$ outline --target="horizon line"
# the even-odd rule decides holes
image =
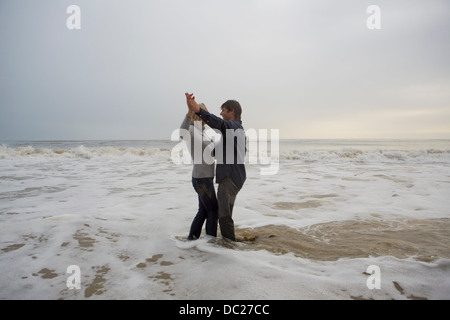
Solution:
[[[87,141],[173,141],[170,139],[153,138],[143,139],[125,139],[97,139],[93,138],[91,139],[0,139],[1,142],[56,142]],[[442,140],[450,140],[450,137],[446,138],[279,138],[279,140],[302,140],[306,141],[311,140],[378,140],[378,141],[382,140],[387,141],[391,140],[404,141],[409,141],[413,140],[417,141]],[[271,141],[270,137],[266,141]]]

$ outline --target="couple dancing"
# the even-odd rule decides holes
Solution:
[[[220,143],[216,146],[215,155],[223,156],[214,169],[214,162],[209,164],[202,159],[201,163],[194,162],[192,174],[192,184],[198,196],[199,207],[196,216],[192,222],[188,238],[190,240],[199,239],[203,225],[206,219],[206,234],[215,237],[217,233],[217,222],[219,224],[222,237],[229,240],[236,241],[232,216],[235,200],[246,179],[246,174],[244,162],[239,160],[239,154],[245,154],[245,142],[240,144],[234,132],[237,130],[243,132],[241,117],[242,108],[237,101],[231,100],[226,101],[221,107],[221,113],[222,119],[208,112],[204,104],[198,104],[193,94],[185,93],[188,110],[180,129],[190,130],[190,141],[186,141],[192,157],[194,157],[194,139],[200,137],[202,141],[196,141],[202,145],[202,156],[205,149],[212,142],[202,137],[206,124],[210,127],[219,131],[222,135]],[[213,181],[215,171],[218,185],[217,198]],[[201,130],[201,135],[193,134],[193,130]],[[196,123],[201,125],[197,127]]]

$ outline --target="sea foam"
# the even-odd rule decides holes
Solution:
[[[186,242],[190,225],[198,209],[198,199],[191,183],[191,164],[174,164],[169,157],[173,142],[83,142],[5,143],[0,150],[0,299],[373,299],[449,299],[449,240],[450,176],[449,153],[444,143],[434,146],[425,144],[412,148],[410,144],[363,146],[359,143],[316,142],[313,148],[301,142],[282,142],[279,171],[274,176],[260,175],[260,165],[247,165],[247,179],[236,200],[233,216],[239,243],[231,243],[202,235],[198,242]],[[81,289],[68,289],[66,268],[75,264],[81,269]],[[381,267],[381,289],[369,289],[366,284],[370,265]]]

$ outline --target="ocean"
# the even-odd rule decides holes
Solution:
[[[279,154],[271,154],[269,141],[269,161],[247,163],[247,180],[237,197],[233,215],[238,241],[234,243],[203,235],[197,241],[185,241],[191,222],[197,211],[197,196],[191,185],[192,164],[173,161],[173,150],[179,142],[159,140],[117,141],[0,141],[0,299],[450,299],[450,140],[331,140],[279,140]],[[249,149],[248,155],[259,155],[258,150]],[[73,287],[75,277],[80,285]]]

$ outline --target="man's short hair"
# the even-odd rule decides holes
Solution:
[[[234,113],[235,119],[240,120],[241,120],[242,109],[241,106],[238,101],[234,100],[227,100],[221,107],[221,109],[226,108],[229,112],[234,111]]]

